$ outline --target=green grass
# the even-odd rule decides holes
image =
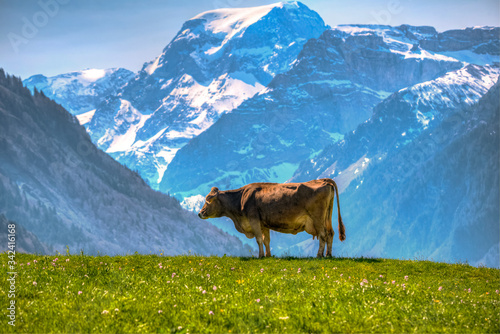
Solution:
[[[328,259],[203,257],[193,256],[166,257],[153,255],[107,256],[96,257],[83,255],[59,256],[16,255],[16,327],[8,326],[7,309],[9,303],[7,277],[7,253],[2,253],[0,296],[3,331],[39,333],[54,332],[178,332],[187,333],[210,332],[218,333],[265,332],[285,333],[312,332],[481,332],[500,332],[500,296],[500,269],[477,268],[461,264],[454,265],[421,261],[334,258]]]

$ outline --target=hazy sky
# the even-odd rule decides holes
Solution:
[[[8,72],[25,78],[40,73],[48,76],[88,68],[124,67],[134,71],[139,70],[144,62],[154,59],[171,40],[181,27],[183,22],[204,11],[226,7],[249,7],[273,3],[278,1],[254,0],[145,0],[141,1],[121,0],[0,0],[0,66]],[[434,26],[438,31],[482,25],[500,26],[500,0],[373,0],[347,1],[325,0],[302,0],[308,7],[318,12],[328,25],[364,23],[427,25]]]

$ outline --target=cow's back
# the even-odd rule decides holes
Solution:
[[[322,218],[332,200],[332,187],[326,182],[322,180],[308,181],[310,182],[300,183],[281,184],[275,183],[256,183],[250,184],[242,188],[242,209],[249,218],[254,218],[260,220],[263,226],[280,232],[289,233],[297,233],[305,230],[309,233],[315,235],[313,224]]]

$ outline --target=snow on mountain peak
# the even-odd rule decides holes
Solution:
[[[107,70],[101,69],[86,69],[81,72],[81,78],[89,82],[94,82],[103,77],[106,75]]]
[[[301,6],[297,1],[292,2],[281,2],[273,4],[255,7],[239,8],[223,8],[204,12],[194,17],[189,21],[201,20],[204,21],[203,26],[205,31],[222,38],[222,42],[205,51],[205,56],[211,56],[222,50],[227,42],[231,39],[241,37],[249,26],[254,24],[270,13],[274,8],[279,8],[292,11],[300,8]],[[198,38],[196,32],[190,29],[185,29],[180,33],[180,37],[188,39]]]
[[[150,75],[153,74],[155,70],[159,67],[160,56],[157,56],[154,61],[150,62],[145,64],[143,69],[146,73]]]
[[[485,25],[483,26],[476,26],[472,27],[473,31],[474,29],[483,30],[492,30],[498,28],[494,26],[489,26]],[[468,28],[463,28],[465,29],[461,29],[464,30]]]
[[[256,22],[261,18],[269,13],[277,4],[272,4],[263,6],[247,8],[226,8],[213,10],[201,13],[191,19],[193,20],[200,19],[206,21],[205,25],[205,29],[210,31],[215,34],[220,33],[230,34],[232,36]]]
[[[406,58],[429,59],[440,61],[457,61],[481,65],[493,64],[499,62],[498,46],[495,42],[497,27],[487,27],[487,26],[450,30],[439,34],[434,27],[426,26],[417,26],[403,25],[399,26],[377,25],[356,25],[339,25],[332,28],[343,41],[352,38],[381,38],[385,47],[392,53],[399,54]]]
[[[268,5],[255,7],[237,8],[224,8],[207,11],[199,14],[192,18],[191,20],[198,20],[196,19],[206,20],[205,27],[208,30],[214,33],[222,33],[235,35],[235,34],[251,25],[269,13],[272,9],[277,8],[293,9],[301,7],[297,1],[293,1],[291,2],[280,2]]]
[[[131,79],[135,76],[134,72],[121,68],[97,69],[93,68],[89,68],[84,70],[71,72],[49,77],[42,75],[34,75],[23,81],[26,86],[30,89],[36,88],[43,91],[46,95],[62,105],[66,108],[73,114],[77,115],[85,113],[95,109],[102,97],[107,96],[116,92]]]
[[[86,87],[105,77],[110,75],[120,70],[120,68],[99,69],[93,68],[89,68],[84,70],[72,72],[50,78],[48,78],[54,81],[58,81],[62,85],[68,84],[68,80],[72,81],[76,81],[84,87]]]
[[[449,72],[443,76],[436,79],[405,88],[399,91],[407,100],[410,95],[406,94],[410,92],[412,96],[418,96],[418,101],[423,105],[430,106],[436,110],[438,105],[444,105],[451,109],[460,103],[465,103],[469,105],[477,102],[498,80],[500,73],[500,69],[496,66],[480,66],[469,64],[458,70]]]

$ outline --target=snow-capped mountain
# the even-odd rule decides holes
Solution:
[[[208,128],[222,115],[232,110],[244,101],[264,89],[274,76],[289,69],[307,40],[319,36],[326,28],[320,16],[299,2],[288,2],[252,8],[217,9],[200,14],[187,21],[175,37],[155,60],[148,62],[133,80],[116,96],[108,99],[98,107],[87,127],[92,138],[99,146],[118,160],[141,173],[153,187],[157,187],[168,164],[182,146]]]
[[[112,68],[110,69],[89,69],[47,77],[43,75],[34,75],[23,81],[24,85],[32,91],[36,87],[39,91],[43,91],[46,96],[54,100],[65,107],[71,113],[79,116],[80,121],[83,125],[90,120],[98,104],[108,97],[116,94],[128,81],[134,77],[134,73],[126,69],[120,68]]]
[[[468,63],[472,63],[480,65],[490,64],[495,62],[498,63],[500,58],[500,43],[499,39],[500,27],[479,26],[462,29],[451,30],[440,33],[433,32],[428,38],[421,40],[420,46],[424,49],[436,52],[456,58]]]
[[[370,162],[379,161],[411,142],[425,130],[431,129],[440,124],[449,114],[478,102],[481,97],[495,84],[500,74],[499,66],[482,66],[469,64],[458,70],[450,72],[439,78],[399,90],[374,108],[374,113],[371,118],[346,135],[342,141],[330,145],[325,148],[315,157],[301,163],[292,180],[299,181],[325,177],[335,177],[338,181],[340,188],[344,189],[355,179],[362,177],[363,172]]]
[[[265,90],[243,103],[179,151],[168,168],[160,186],[161,190],[173,194],[181,199],[207,193],[213,184],[218,184],[223,189],[239,187],[247,183],[261,181],[283,182],[291,178],[302,161],[313,159],[325,146],[343,139],[345,135],[372,116],[373,108],[396,91],[418,84],[413,90],[426,90],[424,82],[440,78],[435,84],[451,91],[443,101],[450,109],[459,104],[455,100],[461,98],[460,83],[452,83],[454,78],[467,81],[471,88],[471,101],[476,101],[491,86],[497,70],[488,67],[485,76],[489,81],[482,83],[483,77],[471,74],[464,68],[459,74],[454,72],[465,66],[459,59],[420,48],[421,42],[438,34],[433,28],[404,26],[399,27],[354,25],[350,26],[339,26],[325,31],[320,38],[308,41],[290,70],[275,77]],[[431,116],[426,109],[433,107],[421,105],[420,118],[423,123]],[[476,65],[470,65],[469,72],[480,71]],[[427,87],[428,95],[437,87]],[[486,84],[476,92],[474,86]],[[478,45],[484,40],[477,40]]]

